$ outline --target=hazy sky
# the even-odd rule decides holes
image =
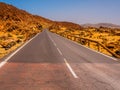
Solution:
[[[53,20],[62,21],[70,21],[81,24],[88,23],[96,23],[105,22],[109,23],[118,24],[120,25],[120,0],[0,0],[0,2],[4,2],[10,4],[11,4],[19,8],[27,11],[33,14],[36,14]]]

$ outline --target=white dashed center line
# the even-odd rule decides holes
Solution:
[[[74,78],[78,78],[78,77],[75,72],[74,72],[72,68],[65,58],[64,57],[64,61],[66,65],[72,74]]]
[[[74,78],[78,78],[78,77],[68,62],[64,57],[64,61],[71,74],[72,74]],[[57,46],[53,39],[49,36],[51,40],[57,49],[61,56],[63,56],[63,55],[60,49],[58,48],[57,47]]]
[[[59,48],[57,48],[57,49],[60,54],[60,55],[64,56],[63,55]]]
[[[56,46],[57,46],[55,42],[54,44]]]

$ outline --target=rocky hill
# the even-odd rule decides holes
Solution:
[[[21,10],[11,5],[6,4],[4,3],[0,3],[0,31],[14,33],[14,34],[18,34],[18,31],[20,35],[20,32],[23,36],[23,34],[27,34],[31,33],[29,36],[31,36],[32,33],[37,33],[43,28],[54,27],[54,28],[59,27],[71,28],[76,29],[80,29],[81,27],[80,25],[70,22],[59,22],[50,20],[37,15],[33,15],[23,10]],[[27,33],[26,32],[27,30]],[[22,33],[23,32],[25,33]]]
[[[52,21],[36,15],[33,15],[23,10],[18,9],[15,7],[14,6],[3,3],[0,3],[0,32],[8,33],[8,32],[15,35],[23,35],[24,40],[27,40],[29,38],[42,30],[42,28],[44,28],[48,26],[51,21],[52,23]]]
[[[37,15],[33,15],[23,10],[17,8],[11,5],[1,2],[0,3],[0,57],[1,57],[7,54],[19,46],[27,40],[28,40],[35,35],[43,30],[43,28],[48,28],[53,27],[51,28],[57,29],[56,27],[72,28],[77,29],[81,28],[81,26],[80,25],[69,22],[61,22],[53,21]]]
[[[0,2],[0,57],[2,57],[7,54],[13,50],[18,47],[27,40],[29,39],[38,33],[42,31],[42,28],[48,27],[50,22],[52,22],[52,21],[36,15],[33,15],[23,10],[21,10],[11,5],[10,5]]]

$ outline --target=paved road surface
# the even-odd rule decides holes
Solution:
[[[37,35],[37,36],[22,47],[15,52],[3,59],[0,64],[0,90],[120,90],[120,63],[117,59],[109,57],[106,56],[91,50],[71,41],[57,35],[49,32],[50,31],[43,31],[42,33]]]

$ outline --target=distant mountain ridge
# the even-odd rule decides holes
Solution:
[[[89,24],[84,24],[81,26],[86,27],[94,27],[98,28],[102,26],[102,27],[113,28],[120,28],[120,25],[118,25],[110,23],[101,23],[95,24],[91,24],[87,23]]]
[[[60,22],[57,21],[54,21],[54,22],[51,27],[58,29],[56,28],[59,27],[66,27],[68,29],[81,29],[82,27],[78,24],[70,22],[62,21],[63,22],[58,21]]]

